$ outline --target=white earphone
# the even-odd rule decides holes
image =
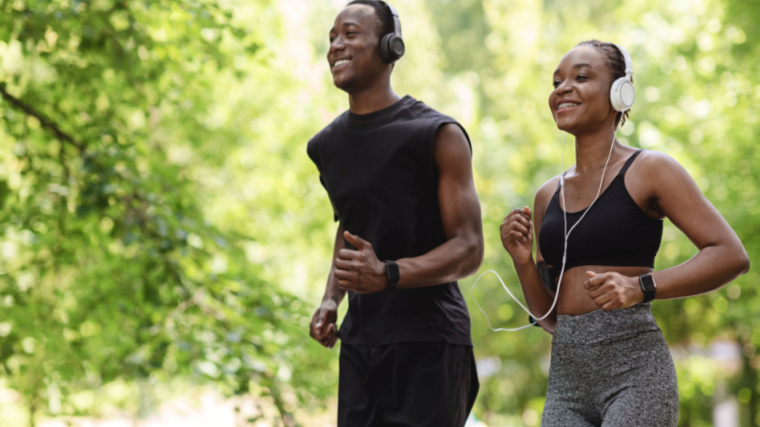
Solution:
[[[634,103],[635,99],[635,93],[632,80],[633,70],[631,58],[626,49],[619,45],[612,43],[621,53],[624,58],[625,64],[625,76],[617,79],[612,84],[610,91],[610,100],[613,108],[619,112],[624,112],[630,109]]]

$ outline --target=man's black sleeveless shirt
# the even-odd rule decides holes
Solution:
[[[433,148],[435,134],[442,124],[457,122],[407,95],[395,104],[379,111],[364,115],[357,115],[346,111],[313,137],[308,143],[307,152],[320,171],[320,179],[330,198],[336,218],[346,230],[371,242],[379,260],[396,260],[425,254],[446,241],[437,194],[438,184]],[[363,295],[348,291],[349,307],[340,329],[340,337],[344,343],[376,345],[413,341],[430,341],[471,345],[469,313],[456,281],[434,286],[414,289],[398,289]]]

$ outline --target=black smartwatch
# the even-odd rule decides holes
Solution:
[[[396,262],[391,260],[385,261],[386,265],[386,276],[388,285],[387,288],[388,290],[395,289],[397,285],[400,278],[399,268]]]
[[[643,302],[649,302],[654,300],[655,296],[656,288],[656,284],[651,274],[643,274],[639,276],[639,281],[641,289],[644,295],[644,299]]]

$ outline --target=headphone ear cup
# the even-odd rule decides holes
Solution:
[[[387,33],[382,37],[380,44],[380,54],[383,62],[388,63],[392,61],[391,54],[389,50],[390,40],[394,35],[391,33]]]
[[[389,33],[384,35],[380,43],[380,53],[382,60],[386,63],[390,63],[399,59],[405,53],[405,46],[403,40],[394,33]]]
[[[613,83],[610,90],[610,101],[612,106],[616,111],[621,112],[629,110],[635,102],[635,91],[632,82],[626,77],[616,79]]]

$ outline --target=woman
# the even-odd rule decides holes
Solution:
[[[501,240],[514,262],[529,308],[539,316],[552,311],[537,323],[553,335],[550,373],[542,426],[676,426],[678,411],[678,396],[675,369],[664,338],[651,313],[650,300],[691,296],[715,290],[749,270],[749,259],[737,235],[704,196],[686,171],[673,159],[662,153],[638,150],[615,140],[617,127],[623,123],[633,102],[632,67],[625,51],[616,45],[594,40],[580,43],[563,57],[554,73],[554,88],[549,97],[549,105],[558,128],[576,137],[576,164],[544,184],[535,195],[534,220],[528,207],[511,211],[501,226]],[[662,238],[662,221],[667,216],[696,246],[699,253],[681,265],[653,272],[654,258]],[[538,238],[535,263],[532,254],[533,228]],[[555,309],[554,289],[559,286]]]

